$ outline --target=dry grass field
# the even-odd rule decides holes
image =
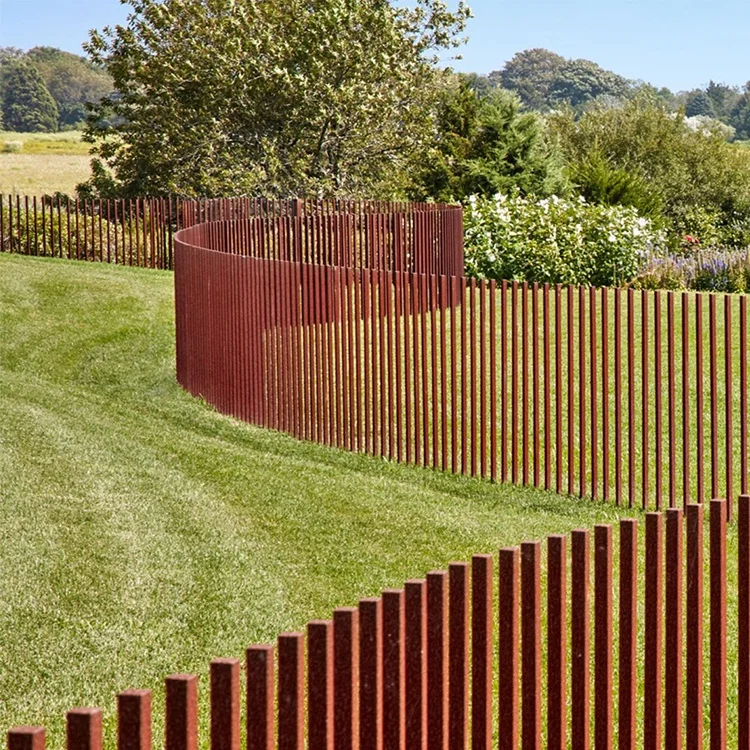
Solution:
[[[73,193],[77,184],[89,177],[89,144],[82,142],[80,131],[46,134],[0,132],[0,194],[16,194],[37,195],[56,192]],[[20,150],[12,153],[6,151],[19,147],[7,145],[21,143]]]

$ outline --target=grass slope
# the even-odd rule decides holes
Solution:
[[[63,711],[77,704],[104,707],[110,745],[114,737],[114,692],[129,687],[158,687],[166,673],[205,670],[211,656],[240,656],[247,643],[271,640],[280,630],[303,627],[307,621],[457,559],[571,528],[616,520],[616,509],[524,489],[496,486],[306,444],[225,418],[183,392],[174,380],[172,275],[162,272],[0,255],[0,638],[0,727],[29,722],[48,725],[51,747],[63,746]],[[157,689],[155,737],[160,737],[160,695]]]

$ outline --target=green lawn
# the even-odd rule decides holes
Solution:
[[[165,674],[178,671],[204,672],[213,656],[241,656],[245,646],[328,614],[330,610],[477,552],[619,518],[614,508],[525,489],[503,487],[305,444],[225,418],[183,392],[174,381],[173,275],[163,272],[0,255],[0,644],[0,728],[22,723],[47,724],[52,748],[63,746],[63,711],[78,704],[104,707],[109,745],[114,739],[114,693],[128,687],[159,687]],[[155,739],[161,742],[160,695],[157,691]]]

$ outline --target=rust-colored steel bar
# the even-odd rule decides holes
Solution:
[[[210,734],[211,750],[239,750],[241,741],[240,730],[240,671],[241,667],[239,659],[214,659],[210,665]]]
[[[521,545],[521,637],[522,659],[522,747],[526,750],[540,750],[542,739],[542,660],[541,637],[541,544],[537,542],[526,542]]]
[[[151,692],[147,690],[128,690],[117,694],[117,727],[118,735],[117,746],[118,750],[151,750],[152,745],[151,728]]]
[[[561,284],[556,284],[555,289],[555,443],[556,475],[555,490],[558,494],[562,494],[563,484],[563,383],[562,366],[563,360],[562,337],[562,319]]]
[[[458,277],[454,276],[450,278],[450,369],[451,391],[450,399],[451,403],[451,470],[454,474],[458,473],[458,423],[459,419],[457,349],[457,309],[461,309],[458,304],[461,297]]]
[[[587,750],[590,742],[590,634],[589,615],[590,543],[588,530],[574,530],[571,534],[571,706],[571,739],[573,747]]]
[[[426,748],[427,706],[427,667],[426,663],[427,627],[427,593],[426,582],[422,580],[406,581],[405,588],[405,738],[405,746],[420,749]]]
[[[530,438],[529,401],[529,387],[531,379],[529,375],[529,312],[528,307],[529,289],[528,284],[524,282],[521,286],[521,367],[521,440],[522,462],[522,484],[528,486],[530,482],[530,467],[529,462]]]
[[[248,648],[246,652],[246,722],[247,750],[273,750],[275,746],[275,719],[274,704],[275,682],[274,647],[270,645],[256,645]]]
[[[382,720],[381,722],[383,700],[382,645],[383,622],[382,615],[382,600],[377,597],[360,600],[359,607],[359,674],[360,678],[359,689],[359,743],[361,750],[381,750],[383,743]]]
[[[642,417],[641,430],[641,479],[642,507],[645,511],[648,507],[650,493],[649,482],[650,477],[649,454],[649,354],[650,339],[649,328],[649,290],[641,290],[641,354],[642,366],[641,377],[642,381],[641,396]]]
[[[448,297],[448,283],[450,279],[443,274],[440,278],[440,328],[439,332],[440,346],[440,367],[439,371],[440,381],[440,413],[439,418],[441,430],[441,457],[440,466],[443,471],[447,471],[449,466],[448,426],[449,422],[448,397],[447,333]],[[486,368],[483,364],[481,369],[483,394],[484,394],[485,372]],[[482,306],[482,316],[484,319],[484,306]],[[400,413],[400,407],[397,407],[397,413]],[[482,471],[485,476],[485,466]],[[484,330],[484,323],[481,329]],[[484,349],[482,351],[484,357]]]
[[[567,694],[566,689],[567,667],[567,581],[567,538],[561,534],[547,537],[547,556],[548,560],[547,583],[547,745],[550,750],[562,750],[567,747]]]
[[[430,429],[430,418],[431,412],[429,400],[430,368],[428,357],[428,326],[430,301],[428,295],[428,276],[423,274],[420,278],[420,297],[422,305],[422,312],[421,316],[422,324],[421,353],[423,373],[422,382],[422,423],[423,451],[422,463],[425,467],[430,465],[430,442],[431,438]]]
[[[726,542],[728,509],[726,500],[714,499],[710,501],[710,747],[714,750],[727,747],[727,559]]]
[[[354,608],[337,608],[333,614],[333,663],[334,667],[333,684],[334,712],[334,746],[343,750],[354,750],[358,748],[359,722],[357,691],[359,680],[359,670],[358,635],[359,623],[358,610]]]
[[[411,325],[413,321],[416,329],[414,299],[414,282],[412,274],[408,273],[404,275],[404,313],[403,317],[404,333],[404,392],[405,400],[404,405],[405,415],[405,454],[407,463],[412,463],[414,454],[413,449],[412,398],[412,350],[413,340],[411,336]],[[452,326],[452,336],[455,337],[455,326]],[[455,367],[453,361],[451,366]]]
[[[497,463],[497,409],[498,405],[497,394],[497,341],[496,326],[497,322],[496,315],[496,282],[492,279],[489,283],[489,326],[490,368],[489,372],[490,388],[489,394],[490,402],[490,477],[493,482],[497,481],[498,474]]]
[[[645,691],[644,710],[644,748],[655,750],[661,748],[662,712],[662,684],[663,570],[663,515],[659,513],[647,513],[646,518],[645,578],[645,636],[644,679],[649,688]]]
[[[500,340],[500,382],[501,398],[500,402],[501,424],[501,469],[500,476],[501,482],[506,482],[509,476],[508,463],[508,415],[507,392],[507,360],[508,356],[507,347],[507,281],[502,280],[500,290],[501,323]]]
[[[469,288],[470,326],[470,374],[471,378],[470,399],[470,435],[471,477],[477,477],[478,461],[477,410],[478,395],[477,382],[477,317],[476,313],[477,293],[476,279],[472,277]]]
[[[621,343],[622,333],[622,291],[617,287],[614,291],[614,330],[613,334],[614,360],[614,432],[615,478],[615,501],[617,506],[621,506],[622,500],[622,347]]]
[[[465,750],[467,745],[469,717],[468,704],[469,640],[469,567],[467,563],[451,563],[448,569],[449,588],[448,609],[449,631],[448,642],[448,745],[451,750]]]
[[[551,442],[551,363],[550,340],[550,314],[549,283],[544,283],[542,292],[543,338],[544,400],[543,404],[544,412],[544,487],[547,491],[552,489]]]
[[[601,308],[602,312],[601,319],[602,372],[602,497],[606,503],[610,498],[610,452],[610,389],[609,366],[610,349],[609,306],[609,289],[601,288]]]
[[[533,418],[533,441],[532,445],[534,486],[541,487],[540,458],[540,442],[541,418],[540,411],[540,372],[539,349],[539,285],[535,282],[532,286],[532,320],[531,325],[532,347],[532,396]]]
[[[568,495],[574,495],[575,470],[574,415],[574,327],[573,323],[574,317],[574,287],[570,286],[567,289],[567,326],[566,330],[567,346],[567,447]]]
[[[635,327],[634,323],[635,301],[635,291],[629,287],[627,299],[628,303],[627,307],[628,381],[628,491],[629,495],[628,503],[631,508],[635,505],[636,491],[636,458],[635,454],[636,436],[635,426],[636,422],[635,405]]]
[[[448,652],[448,601],[447,597],[448,575],[442,571],[434,571],[427,574],[427,748],[447,748],[448,738],[448,701],[449,697],[448,686],[449,675]]]
[[[739,386],[740,392],[740,457],[741,493],[745,496],[749,492],[748,473],[748,368],[747,339],[748,333],[747,320],[748,316],[747,309],[747,297],[743,294],[740,298],[739,320],[739,340],[740,376]]]
[[[166,712],[165,729],[166,739],[165,744],[166,750],[197,750],[197,725],[198,679],[196,675],[175,674],[166,678]]]
[[[737,655],[738,703],[738,750],[750,750],[750,495],[741,495],[738,500],[737,517],[738,563],[737,584],[738,632]]]
[[[637,706],[637,674],[636,670],[638,619],[638,524],[636,519],[628,518],[620,520],[620,533],[619,556],[620,560],[619,587],[619,662],[618,673],[619,679],[618,700],[618,750],[632,750],[636,749],[637,733],[636,728]]]
[[[383,608],[382,625],[383,636],[382,647],[382,671],[383,691],[382,706],[383,744],[384,750],[400,750],[403,746],[405,731],[404,675],[405,669],[404,649],[405,603],[403,590],[385,590],[382,595]]]
[[[471,631],[471,750],[491,750],[493,729],[492,719],[493,711],[493,557],[489,555],[476,555],[472,558]]]
[[[19,726],[10,730],[7,735],[7,750],[45,750],[46,735],[44,727],[28,726]]]
[[[696,500],[701,504],[705,499],[705,483],[704,460],[705,447],[704,442],[704,369],[703,365],[704,353],[703,324],[703,295],[699,293],[695,295],[696,331],[696,404],[696,459],[697,463],[696,476]]]
[[[437,276],[433,275],[430,278],[429,294],[430,316],[430,343],[431,365],[430,373],[431,395],[430,411],[432,416],[431,436],[432,442],[432,457],[431,466],[436,469],[441,466],[439,455],[440,436],[441,432],[439,422],[440,417],[438,389],[440,377],[438,361],[437,320],[436,310],[437,304]],[[475,370],[475,349],[472,349],[472,362]],[[476,430],[474,430],[474,441],[476,444]],[[476,336],[472,335],[472,341],[476,342]],[[476,410],[473,403],[472,408]],[[476,394],[476,387],[473,393]]]
[[[307,730],[308,746],[310,750],[332,750],[334,746],[333,738],[334,708],[333,687],[334,679],[333,646],[333,624],[329,621],[313,621],[307,624],[307,678],[308,682],[307,695]]]
[[[498,574],[499,583],[498,606],[499,646],[498,704],[498,750],[517,750],[519,745],[519,677],[518,646],[520,634],[520,550],[516,548],[504,548],[499,551]]]
[[[703,566],[703,517],[704,513],[702,504],[688,504],[686,508],[687,543],[686,560],[686,716],[686,750],[701,750],[703,746]]]
[[[102,711],[97,708],[77,708],[66,713],[66,750],[102,750]]]
[[[597,525],[594,530],[595,560],[595,665],[594,686],[595,690],[594,743],[596,750],[611,750],[613,739],[613,658],[612,649],[613,627],[612,572],[613,542],[612,527],[608,525]]]
[[[518,357],[518,283],[514,281],[511,287],[511,328],[510,332],[511,338],[511,428],[510,451],[511,480],[515,484],[519,482],[518,465],[518,380],[519,376]]]
[[[654,441],[655,463],[655,501],[657,510],[661,510],[662,506],[663,472],[662,460],[663,456],[663,437],[662,433],[663,425],[662,374],[662,315],[661,292],[657,290],[654,294],[654,337],[655,341],[654,372],[655,407],[655,437]]]
[[[675,508],[677,503],[676,428],[676,403],[675,326],[675,307],[674,292],[670,291],[667,295],[668,341],[668,415],[669,449],[669,508]]]
[[[665,662],[664,705],[665,718],[664,729],[664,745],[667,750],[680,750],[682,746],[683,717],[682,713],[683,693],[683,663],[682,659],[683,637],[683,573],[684,569],[683,550],[684,537],[683,528],[683,510],[679,508],[671,508],[666,512],[665,615],[665,646],[664,650]]]
[[[278,636],[277,648],[278,656],[278,692],[277,701],[278,731],[277,741],[279,750],[303,750],[305,737],[304,716],[304,676],[305,672],[304,655],[304,636],[300,633],[283,633]]]
[[[718,362],[717,339],[717,314],[716,295],[712,294],[709,297],[709,345],[710,387],[710,421],[711,435],[710,440],[711,462],[711,497],[716,499],[719,495],[719,447],[718,402],[719,398],[718,387]]]
[[[592,286],[589,290],[589,307],[590,329],[589,339],[590,343],[590,384],[591,436],[591,493],[594,500],[598,499],[599,475],[599,464],[598,451],[599,437],[598,432],[599,414],[598,371],[599,365],[597,347],[597,332],[596,291]]]
[[[727,519],[731,524],[733,517],[734,479],[734,461],[733,396],[733,362],[732,349],[733,345],[732,328],[732,296],[726,294],[724,298],[724,373],[725,377],[724,390],[725,432],[725,461],[726,483]]]

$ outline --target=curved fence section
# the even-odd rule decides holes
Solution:
[[[178,381],[229,415],[320,443],[439,469],[647,508],[670,507],[748,491],[748,306],[746,296],[575,287],[468,280],[462,277],[461,208],[439,206],[361,206],[351,213],[322,204],[250,204],[206,209],[216,220],[194,225],[176,237],[176,282]]]

